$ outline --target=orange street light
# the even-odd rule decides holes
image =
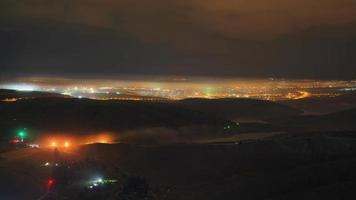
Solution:
[[[52,142],[51,145],[52,147],[56,147],[57,145],[57,143],[56,142]]]
[[[70,146],[69,142],[65,142],[64,145],[65,148],[68,148]]]

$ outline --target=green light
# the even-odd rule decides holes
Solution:
[[[19,137],[23,138],[26,137],[26,133],[23,131],[21,131],[18,133]]]

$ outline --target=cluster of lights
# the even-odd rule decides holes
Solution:
[[[105,184],[112,184],[118,182],[118,180],[114,179],[105,179],[105,180],[102,178],[98,178],[90,182],[89,186],[87,187],[90,189],[94,189],[95,187],[102,186]]]
[[[43,165],[43,166],[48,167],[52,165],[50,162],[45,162]],[[57,163],[53,163],[53,166],[57,166],[56,167],[60,165]]]
[[[179,81],[168,82],[164,81],[151,81],[145,80],[139,81],[95,80],[75,80],[58,78],[57,81],[60,80],[61,84],[54,85],[51,78],[45,77],[32,77],[24,79],[22,83],[14,83],[0,84],[0,88],[22,91],[49,91],[63,94],[78,98],[88,98],[104,100],[109,100],[113,99],[122,100],[155,100],[162,101],[160,98],[169,99],[200,98],[216,98],[237,97],[254,98],[270,100],[280,100],[305,98],[311,96],[320,96],[319,94],[326,96],[343,93],[339,91],[352,91],[356,90],[356,81],[335,81],[331,80],[327,81],[313,80],[297,80],[275,79],[271,78],[267,79],[253,79],[249,80],[239,79],[234,80],[230,79],[213,80],[195,79],[197,80],[183,78],[175,79],[171,79]],[[316,91],[319,89],[332,89],[333,92]],[[7,99],[2,101],[15,101],[19,99]],[[84,86],[81,82],[87,82]],[[127,96],[124,94],[134,94]]]
[[[15,102],[22,99],[23,98],[4,98],[6,99],[2,99],[1,101],[6,102]]]
[[[39,144],[28,144],[27,146],[31,148],[39,148],[40,147]]]
[[[27,135],[26,128],[19,130],[15,136],[14,139],[13,139],[9,142],[12,144],[16,144],[23,143],[24,141],[27,137]]]
[[[235,122],[235,124],[227,125],[222,128],[225,130],[226,130],[236,127],[240,125],[238,122]]]
[[[56,148],[61,146],[56,142],[56,141],[52,141],[50,144],[51,147]],[[62,146],[62,147],[67,148],[71,147],[70,146],[70,143],[67,141],[65,141]]]
[[[91,181],[91,184],[89,186],[90,189],[94,189],[92,188],[97,187],[104,184],[104,182],[102,178],[99,178],[93,181]]]

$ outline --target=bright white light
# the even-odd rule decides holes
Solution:
[[[41,90],[40,87],[36,86],[37,85],[25,84],[8,84],[4,85],[0,85],[1,90],[2,89],[5,89],[21,91],[39,91]]]
[[[63,92],[60,94],[65,95],[71,96],[73,95],[69,92]]]
[[[45,166],[49,166],[50,164],[51,163],[47,162],[43,165]]]
[[[39,145],[37,144],[28,144],[29,147],[34,148],[39,148]]]

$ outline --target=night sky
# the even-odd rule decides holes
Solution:
[[[13,74],[90,74],[95,75],[116,74],[185,75],[247,77],[312,78],[319,79],[356,79],[356,0],[173,0],[0,0],[0,73]]]

